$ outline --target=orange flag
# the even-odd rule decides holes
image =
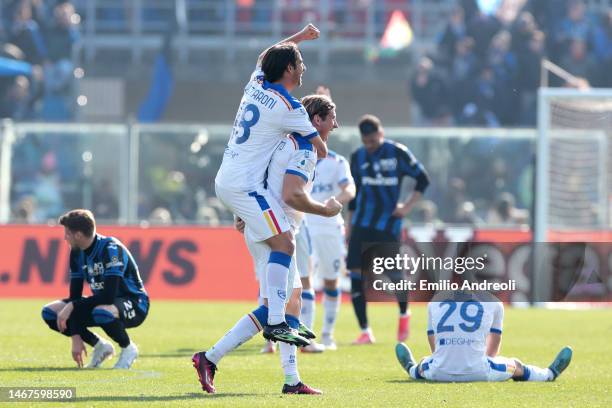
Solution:
[[[413,33],[409,23],[401,10],[394,10],[385,29],[383,36],[380,42],[381,49],[386,50],[398,51],[410,45],[413,38]]]

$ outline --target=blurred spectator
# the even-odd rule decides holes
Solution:
[[[33,197],[29,196],[25,196],[18,202],[14,209],[12,218],[14,223],[25,224],[35,223],[35,218],[36,206]]]
[[[464,9],[460,6],[456,6],[454,9],[438,44],[438,50],[440,58],[445,65],[451,65],[451,64],[455,57],[457,44],[467,36],[467,30],[465,22],[465,14]]]
[[[494,225],[520,225],[528,223],[529,215],[527,210],[516,208],[514,196],[510,193],[504,192],[499,197],[494,207],[489,212],[487,220],[488,223]]]
[[[414,78],[411,83],[411,91],[414,98],[420,109],[424,125],[448,125],[450,122],[450,106],[448,102],[451,96],[449,86],[445,79],[443,74],[435,70],[431,59],[427,57],[423,57],[420,61]]]
[[[555,36],[555,42],[554,46],[561,51],[560,55],[561,59],[564,51],[572,40],[581,40],[585,42],[589,40],[592,24],[586,13],[586,6],[582,0],[570,0],[568,3],[566,16],[560,23]]]
[[[453,83],[457,83],[467,81],[474,73],[478,65],[478,59],[473,50],[474,48],[474,40],[470,37],[466,37],[456,43],[456,50],[455,57],[451,65],[451,78]]]
[[[152,225],[172,225],[172,217],[171,213],[167,208],[161,207],[156,207],[151,213],[148,220]]]
[[[597,66],[595,60],[587,52],[587,44],[583,39],[575,38],[569,44],[569,52],[561,61],[559,65],[573,75],[585,79],[589,84],[597,80]]]
[[[612,87],[612,9],[609,9],[602,17],[601,24],[596,25],[593,30],[593,43],[594,55],[600,68],[599,81],[594,85],[602,87]]]
[[[92,198],[92,210],[96,215],[97,218],[103,220],[113,220],[118,218],[119,214],[119,204],[117,198],[117,192],[111,181],[105,178],[99,182],[94,186]]]
[[[32,19],[32,5],[30,0],[19,0],[14,9],[9,37],[9,41],[21,49],[25,55],[26,61],[36,65],[41,65],[47,57],[47,51],[41,31],[38,24]]]
[[[499,120],[501,125],[506,126],[516,123],[519,111],[514,108],[518,102],[516,90],[516,78],[518,69],[516,57],[510,48],[512,39],[510,33],[506,30],[500,30],[493,38],[487,56],[487,64],[493,69],[495,86],[497,94],[494,111]]]
[[[496,107],[496,102],[500,97],[495,80],[493,69],[486,64],[480,71],[478,77],[469,83],[466,88],[461,90],[455,94],[464,98],[465,102],[461,108],[458,120],[458,123],[462,125],[495,127],[499,127],[500,123],[495,113]]]
[[[521,111],[519,123],[522,125],[535,126],[536,122],[537,108],[537,90],[540,85],[541,66],[542,60],[545,55],[545,37],[543,32],[539,31],[535,31],[529,40],[527,48],[518,54],[518,88],[521,93]]]
[[[10,79],[7,83],[4,83],[0,89],[1,94],[0,105],[0,118],[10,118],[16,120],[22,120],[27,119],[30,115],[29,96],[30,86],[30,82],[27,77],[20,75]]]
[[[422,200],[416,204],[413,210],[410,215],[410,219],[417,223],[440,225],[443,223],[437,216],[438,209],[436,205],[433,201],[429,200]]]
[[[531,39],[538,28],[535,20],[532,14],[524,10],[519,16],[512,30],[512,50],[517,56],[527,51]]]
[[[57,162],[56,156],[52,152],[48,152],[43,157],[40,171],[36,179],[33,193],[36,204],[36,212],[35,220],[38,222],[45,222],[57,218],[63,211],[63,201],[61,193],[61,185],[56,166]]]
[[[220,221],[215,208],[208,206],[203,206],[198,209],[197,220],[205,225],[212,226],[216,226],[220,225]]]
[[[457,211],[453,220],[454,223],[463,224],[467,224],[473,226],[480,226],[485,222],[477,215],[475,206],[473,202],[469,201],[465,201],[458,207]]]
[[[468,35],[474,39],[475,43],[475,51],[479,56],[484,57],[489,47],[491,40],[500,29],[501,25],[500,23],[494,15],[490,15],[480,12],[468,23]]]
[[[74,64],[72,58],[74,45],[78,40],[79,35],[75,23],[78,18],[71,3],[63,2],[56,5],[54,9],[54,23],[45,31],[45,39],[48,50],[48,61],[45,65],[45,90],[41,118],[48,121],[68,121],[74,117],[73,106]]]

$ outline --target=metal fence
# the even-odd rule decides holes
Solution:
[[[85,57],[89,63],[95,58],[97,52],[110,49],[128,51],[133,62],[139,62],[145,52],[158,49],[161,43],[161,36],[171,27],[176,28],[179,60],[186,63],[192,54],[207,51],[222,51],[228,61],[233,61],[237,53],[246,49],[259,49],[302,28],[306,22],[314,22],[321,30],[321,41],[306,45],[306,49],[315,48],[320,62],[326,63],[331,53],[336,51],[363,52],[367,47],[374,46],[380,38],[393,10],[401,10],[410,22],[419,47],[429,47],[447,20],[456,1],[450,0],[404,0],[382,1],[344,0],[254,0],[250,2],[213,0],[133,0],[129,2],[122,0],[74,0],[82,19]]]
[[[143,222],[214,225],[229,223],[232,218],[214,196],[214,181],[231,129],[224,125],[63,124],[19,123],[3,122],[0,144],[0,223],[45,223],[53,220],[65,210],[80,207],[92,208],[99,219],[107,223],[134,224]],[[407,145],[428,170],[432,180],[423,202],[410,216],[411,221],[417,223],[456,223],[480,225],[496,225],[501,222],[490,215],[495,212],[503,193],[510,193],[518,208],[528,212],[533,202],[532,182],[535,129],[415,128],[386,128],[386,137]],[[357,128],[345,127],[332,132],[330,148],[347,157],[361,144]]]

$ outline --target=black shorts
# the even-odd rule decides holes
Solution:
[[[148,299],[146,302],[142,301],[139,302],[139,298],[135,296],[131,297],[117,297],[113,303],[117,308],[119,312],[119,320],[124,323],[125,328],[131,328],[136,327],[142,324],[148,315],[149,306]],[[99,326],[93,319],[92,313],[93,309],[89,311],[83,311],[86,324],[86,327],[92,327]],[[65,303],[71,302],[71,299],[61,299]]]
[[[351,271],[361,271],[362,265],[362,256],[364,249],[363,244],[372,243],[399,243],[400,239],[399,234],[396,235],[386,231],[382,231],[371,228],[365,228],[354,226],[351,230],[350,238],[348,246],[348,252],[346,262],[347,269]]]

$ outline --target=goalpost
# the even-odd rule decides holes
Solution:
[[[552,273],[548,259],[551,253],[542,243],[564,241],[579,241],[584,242],[599,241],[612,242],[612,89],[539,88],[538,97],[538,133],[536,149],[535,205],[533,231],[534,266],[532,276],[533,300],[545,299],[552,283]]]
[[[612,186],[612,89],[591,89],[583,90],[563,88],[540,88],[538,98],[538,136],[536,148],[536,196],[534,234],[536,242],[548,242],[550,231],[585,230],[609,230],[612,226],[611,212]]]

